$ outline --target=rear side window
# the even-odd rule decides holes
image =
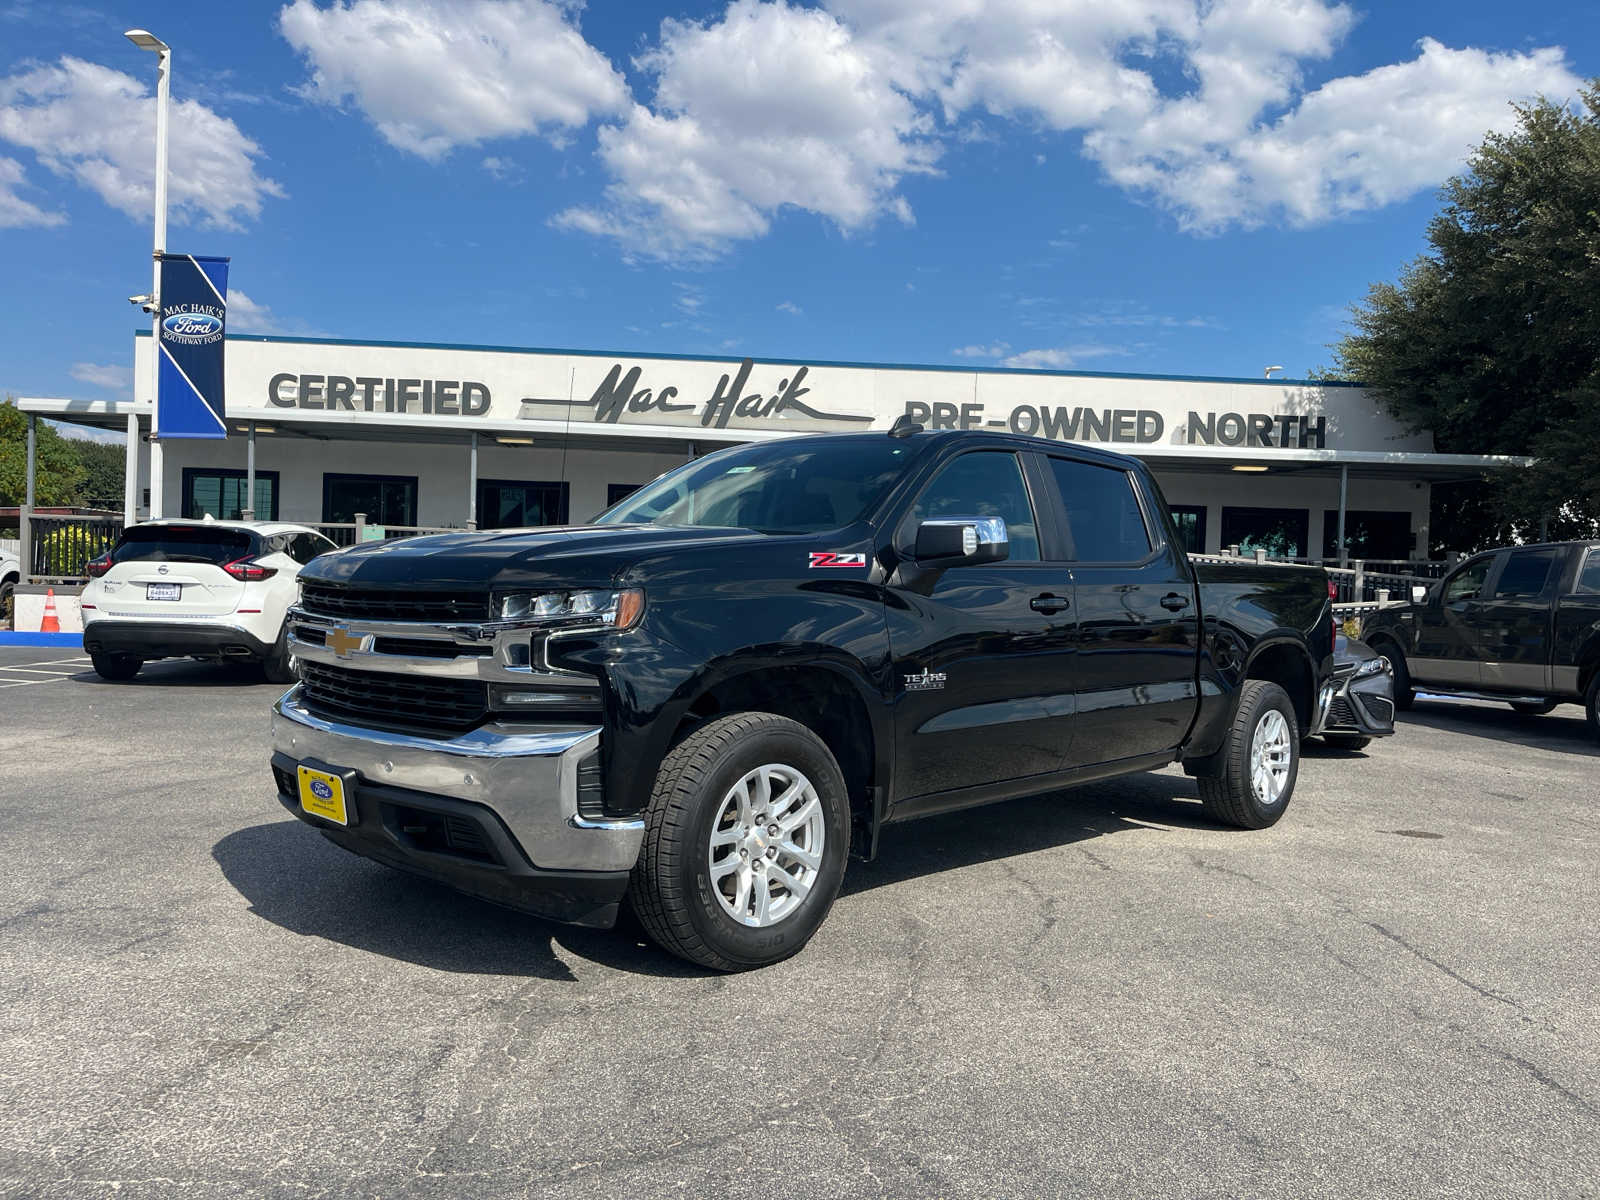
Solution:
[[[145,525],[127,528],[112,552],[112,562],[159,561],[209,563],[219,565],[258,554],[259,538],[246,530],[193,526]]]
[[[1523,598],[1536,597],[1542,594],[1549,576],[1557,561],[1557,552],[1553,550],[1512,551],[1495,586],[1494,598]]]
[[[1576,584],[1576,592],[1590,594],[1600,594],[1600,550],[1590,550],[1587,555]]]
[[[1153,545],[1128,471],[1053,456],[1049,461],[1064,505],[1074,561],[1089,563],[1132,563],[1148,558]]]

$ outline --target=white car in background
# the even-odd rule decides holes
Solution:
[[[132,679],[147,660],[172,657],[259,662],[268,682],[291,683],[295,677],[284,633],[286,611],[297,600],[299,571],[310,559],[338,548],[328,538],[305,526],[264,522],[159,520],[127,527],[111,550],[87,565],[90,581],[81,595],[84,646],[98,675],[117,682]]]
[[[20,562],[16,556],[0,549],[0,623],[10,618],[15,587],[20,581]]]

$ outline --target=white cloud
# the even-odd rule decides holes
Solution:
[[[0,228],[12,228],[33,226],[48,227],[65,223],[65,216],[61,213],[46,211],[17,194],[17,189],[26,183],[24,167],[12,158],[0,157]]]
[[[231,287],[227,296],[227,326],[230,333],[249,333],[265,335],[319,337],[326,334],[297,319],[280,317],[268,305],[257,303],[247,293]]]
[[[1187,228],[1212,231],[1235,223],[1249,226],[1280,219],[1298,227],[1396,202],[1435,185],[1455,171],[1488,131],[1507,132],[1517,121],[1508,101],[1545,93],[1560,101],[1575,95],[1582,82],[1566,69],[1560,49],[1498,54],[1472,49],[1455,50],[1424,38],[1418,58],[1331,81],[1305,95],[1296,106],[1275,121],[1241,131],[1232,140],[1152,143],[1146,130],[1123,139],[1105,136],[1091,147],[1113,179],[1148,189],[1175,210]]]
[[[962,347],[954,348],[951,352],[954,356],[963,357],[992,358],[999,358],[1010,352],[1011,347],[1007,342],[997,341],[988,345],[978,344],[970,344]]]
[[[132,385],[132,367],[124,365],[110,364],[104,365],[80,362],[72,365],[68,373],[75,379],[99,387],[114,390],[126,390]]]
[[[485,156],[481,162],[482,168],[499,182],[520,182],[524,177],[523,169],[513,160],[502,156]]]
[[[32,150],[45,168],[95,191],[107,203],[135,218],[149,219],[153,204],[155,100],[144,83],[123,72],[68,56],[53,66],[38,66],[0,81],[0,139]],[[284,195],[280,185],[256,172],[262,149],[230,120],[195,100],[178,100],[171,105],[169,203],[177,216],[232,230],[259,216],[264,199]]]
[[[776,305],[776,310],[795,316],[803,315],[803,309],[792,301],[784,300]]]
[[[861,231],[885,214],[910,223],[912,210],[895,189],[904,175],[931,171],[938,149],[929,137],[933,121],[885,76],[870,49],[857,43],[847,27],[826,12],[752,0],[734,0],[720,20],[705,24],[670,19],[663,22],[658,45],[634,63],[656,81],[653,108],[635,104],[625,123],[600,128],[600,156],[613,178],[602,204],[569,209],[556,217],[557,226],[617,238],[631,253],[693,260],[716,255],[732,241],[764,235],[779,211],[789,206],[822,215],[844,232]]]
[[[1003,359],[1001,365],[1016,368],[1045,369],[1065,369],[1085,360],[1107,356],[1126,357],[1131,352],[1123,347],[1100,344],[1085,344],[1065,347],[1032,349],[1009,355]]]
[[[539,134],[559,143],[566,132],[585,126],[593,116],[625,113],[628,99],[627,85],[605,56],[584,40],[576,25],[575,5],[539,0],[336,0],[325,9],[312,0],[296,0],[279,13],[282,34],[307,60],[313,74],[301,91],[310,98],[336,106],[352,99],[391,145],[436,162],[456,147],[495,138]]]
[[[851,233],[886,214],[911,217],[901,186],[907,175],[932,172],[945,146],[1008,137],[1074,134],[1111,183],[1173,211],[1181,227],[1200,232],[1272,222],[1303,226],[1391,203],[1442,182],[1485,133],[1512,125],[1511,102],[1542,93],[1565,99],[1580,86],[1559,48],[1500,53],[1423,41],[1418,58],[1307,87],[1305,73],[1336,52],[1358,19],[1349,4],[1320,0],[823,0],[821,9],[802,9],[784,0],[733,0],[718,19],[663,22],[658,42],[634,62],[655,84],[654,97],[600,132],[600,156],[613,178],[603,203],[568,209],[555,220],[562,227],[615,238],[633,253],[690,259],[713,257],[738,240],[763,236],[785,206],[813,212]]]

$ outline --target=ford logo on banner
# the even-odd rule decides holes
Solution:
[[[220,318],[201,312],[185,312],[167,315],[162,322],[163,328],[169,336],[191,342],[193,344],[220,334],[223,328],[223,322]]]
[[[227,432],[224,386],[228,262],[226,258],[164,253],[160,256],[160,318],[156,323],[157,346],[156,413],[155,430],[163,440],[179,438],[224,438]]]

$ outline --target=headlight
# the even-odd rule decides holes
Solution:
[[[1386,657],[1381,656],[1376,658],[1364,660],[1360,663],[1355,672],[1355,678],[1363,678],[1385,673],[1391,669],[1391,664]]]
[[[501,620],[530,622],[564,626],[592,626],[625,629],[636,625],[644,609],[644,592],[638,588],[612,591],[594,590],[544,593],[514,593],[503,596],[499,602],[498,615]]]

